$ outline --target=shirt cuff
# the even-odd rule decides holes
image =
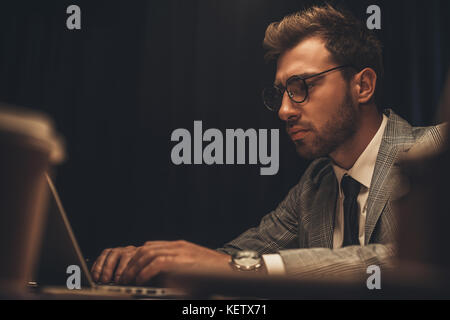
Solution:
[[[285,275],[286,273],[284,264],[280,255],[278,254],[265,254],[267,255],[262,255],[263,260],[265,264],[265,266],[269,275]]]

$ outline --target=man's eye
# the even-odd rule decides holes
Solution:
[[[310,81],[312,82],[307,82],[307,86],[310,87],[314,87],[318,84],[320,79],[318,80],[314,79],[316,80]]]

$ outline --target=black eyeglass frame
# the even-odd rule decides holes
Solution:
[[[281,101],[284,94],[286,90],[290,99],[290,100],[296,103],[302,103],[307,100],[309,96],[309,92],[308,87],[306,80],[310,79],[335,70],[348,67],[355,68],[351,65],[341,65],[321,72],[316,74],[311,75],[306,77],[301,77],[298,75],[294,75],[286,80],[286,86],[282,90],[278,87],[274,85],[273,88],[278,89],[276,90],[280,91]],[[303,81],[304,86],[305,90],[305,96],[303,100],[299,101],[294,100],[293,94],[287,90],[288,84],[294,80],[299,80]],[[267,109],[271,111],[276,112],[280,109],[281,105],[277,108],[270,107],[266,102],[266,100],[264,97],[264,92],[268,89],[273,89],[271,88],[264,88],[262,94],[263,102]]]

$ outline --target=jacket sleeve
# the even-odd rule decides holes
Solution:
[[[287,275],[297,278],[309,278],[307,279],[322,278],[332,276],[342,278],[347,278],[362,277],[367,274],[367,268],[371,265],[376,265],[382,270],[395,267],[395,255],[396,249],[394,244],[370,244],[365,246],[350,246],[338,249],[318,248],[281,250],[280,252],[286,271]]]

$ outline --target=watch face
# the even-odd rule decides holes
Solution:
[[[259,268],[261,265],[261,259],[258,253],[254,251],[241,251],[236,253],[233,257],[233,262],[236,268],[240,269],[241,270],[253,270]]]
[[[246,267],[250,267],[255,265],[259,263],[260,259],[250,258],[239,258],[237,262],[242,266]]]

